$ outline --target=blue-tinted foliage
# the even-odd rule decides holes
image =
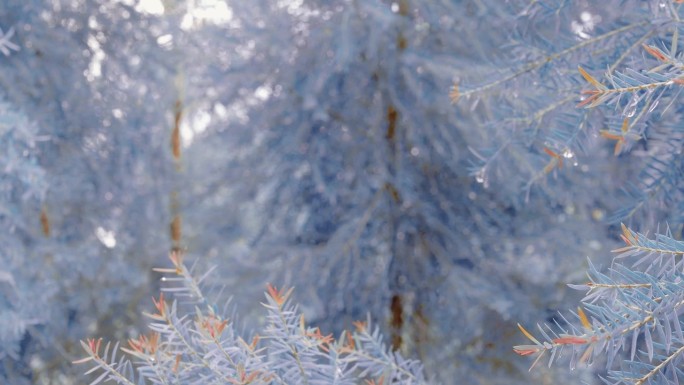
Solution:
[[[74,363],[81,364],[88,363],[92,368],[87,372],[99,374],[92,384],[105,379],[118,384],[131,384],[136,382],[198,384],[384,384],[428,384],[421,366],[416,360],[407,360],[386,346],[378,329],[367,322],[356,322],[356,332],[345,331],[337,338],[322,333],[321,329],[307,326],[304,316],[290,300],[292,290],[279,289],[269,285],[264,306],[267,312],[265,328],[261,331],[251,330],[251,338],[243,338],[235,328],[235,319],[220,311],[205,293],[204,277],[196,278],[186,266],[180,253],[172,252],[173,269],[154,269],[166,273],[163,281],[170,283],[161,290],[172,294],[173,300],[169,305],[162,294],[154,303],[157,312],[144,314],[150,319],[151,334],[129,340],[128,346],[119,349],[130,356],[117,358],[120,344],[102,343],[101,339],[89,339],[81,344],[87,356]]]
[[[471,171],[479,181],[517,197],[521,188],[528,198],[537,191],[555,194],[577,184],[577,178],[592,177],[592,169],[621,189],[594,189],[599,194],[584,194],[588,199],[602,198],[606,195],[619,199],[619,205],[611,205],[610,222],[633,220],[640,226],[647,227],[665,219],[680,226],[680,209],[673,212],[668,208],[680,205],[680,149],[681,136],[682,44],[679,38],[681,5],[674,1],[620,1],[595,3],[580,1],[532,2],[518,11],[507,48],[486,54],[492,66],[457,80],[450,95],[463,112],[482,110],[483,114],[467,114],[481,121],[481,129],[470,137],[473,156]],[[559,182],[547,185],[548,173],[558,178]],[[609,145],[617,162],[611,162],[606,150]],[[561,162],[572,170],[560,170]]]
[[[248,331],[261,330],[268,321],[259,302],[267,282],[294,288],[307,323],[338,335],[369,313],[383,332],[388,349],[422,360],[428,379],[496,384],[528,383],[533,375],[559,382],[576,381],[557,366],[527,374],[525,361],[513,358],[509,347],[518,341],[515,325],[544,317],[543,310],[565,308],[571,295],[563,283],[581,280],[587,255],[598,258],[616,245],[614,220],[632,221],[636,230],[668,219],[679,235],[681,195],[681,88],[680,5],[675,1],[441,1],[104,0],[8,0],[0,8],[0,115],[1,213],[0,317],[13,322],[0,322],[1,375],[11,382],[68,383],[74,377],[68,363],[83,354],[77,340],[97,335],[120,341],[138,334],[138,305],[159,283],[149,269],[171,250],[183,249],[201,268],[216,267],[205,282],[224,288],[220,304],[230,295]],[[206,310],[182,309],[179,323],[190,327]],[[210,367],[182,372],[189,382],[202,381]]]
[[[646,235],[634,232],[623,226],[623,238],[627,246],[616,250],[617,254],[610,268],[604,273],[591,264],[588,283],[571,286],[587,292],[582,305],[574,315],[577,321],[566,321],[556,327],[539,327],[538,333],[544,337],[539,341],[522,327],[523,332],[535,344],[515,346],[515,350],[522,355],[534,355],[538,361],[547,355],[550,359],[549,364],[569,349],[571,358],[571,366],[590,365],[595,362],[605,363],[607,371],[604,381],[610,384],[677,384],[683,374],[681,369],[684,340],[683,327],[679,315],[684,304],[684,290],[682,277],[684,266],[681,256],[684,252],[684,243],[673,239],[671,233],[657,234],[654,239],[649,239]]]

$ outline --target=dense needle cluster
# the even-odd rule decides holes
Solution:
[[[94,366],[87,373],[98,373],[91,385],[107,380],[128,385],[144,382],[159,384],[322,384],[427,384],[420,364],[388,349],[376,327],[371,326],[370,321],[355,323],[355,332],[344,331],[338,338],[322,333],[320,329],[308,326],[303,315],[290,299],[293,290],[278,289],[269,284],[264,305],[267,314],[263,330],[247,338],[236,330],[235,321],[208,299],[203,292],[202,282],[206,275],[197,279],[185,265],[180,252],[172,252],[170,256],[174,268],[156,270],[165,273],[163,281],[169,283],[157,300],[153,299],[156,313],[146,315],[150,322],[151,333],[128,341],[127,347],[109,343],[103,344],[102,339],[89,339],[81,344],[87,356],[74,362]],[[163,293],[172,293],[172,300],[168,302]]]
[[[575,289],[587,291],[581,305],[570,321],[564,317],[553,327],[538,327],[539,339],[519,324],[521,331],[534,344],[514,346],[515,353],[525,356],[536,356],[533,366],[545,356],[549,356],[549,365],[565,351],[570,351],[571,367],[591,365],[594,361],[604,363],[607,370],[605,381],[610,384],[678,384],[684,374],[681,369],[684,358],[684,325],[680,317],[684,303],[684,242],[673,239],[669,230],[663,234],[656,234],[654,238],[634,232],[623,226],[622,238],[627,245],[614,251],[616,255],[610,268],[604,273],[590,263],[589,281],[583,284],[570,285]]]

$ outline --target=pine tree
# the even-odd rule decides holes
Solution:
[[[516,343],[515,323],[527,324],[567,306],[574,295],[562,284],[578,281],[586,257],[604,255],[617,244],[614,221],[626,221],[637,231],[667,219],[672,225],[672,238],[679,235],[679,182],[681,49],[678,37],[680,6],[677,1],[458,1],[251,1],[167,0],[29,1],[9,0],[0,9],[0,69],[3,151],[2,275],[2,316],[22,321],[19,328],[0,327],[1,376],[10,383],[68,381],[74,373],[68,363],[83,353],[77,341],[98,335],[117,342],[137,336],[144,326],[137,306],[159,283],[150,271],[171,249],[198,261],[198,271],[215,267],[206,284],[225,287],[242,319],[257,331],[267,322],[260,301],[265,283],[294,288],[309,334],[321,329],[338,336],[369,313],[385,336],[388,349],[424,362],[426,376],[447,384],[455,378],[471,383],[528,383],[527,364],[510,356],[510,346]],[[532,377],[569,381],[561,367],[533,371]],[[207,320],[209,309],[190,309],[177,313]],[[88,353],[105,355],[93,339]],[[151,340],[135,340],[143,351]]]

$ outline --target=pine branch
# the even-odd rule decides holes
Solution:
[[[666,383],[679,380],[681,373],[675,369],[682,361],[684,336],[679,315],[684,307],[684,274],[680,257],[684,251],[684,243],[672,239],[669,234],[657,234],[654,240],[623,226],[622,237],[627,246],[613,251],[618,253],[608,274],[601,273],[590,263],[589,283],[570,286],[576,289],[588,291],[583,301],[589,315],[580,307],[576,314],[577,322],[567,322],[569,329],[559,327],[560,335],[549,328],[551,334],[547,333],[540,327],[544,340],[540,341],[520,325],[521,332],[534,344],[514,346],[514,351],[520,355],[536,356],[535,365],[547,351],[552,354],[550,362],[565,348],[572,349],[573,357],[571,365],[575,366],[575,357],[579,356],[579,364],[585,364],[600,356],[606,356],[606,366],[615,384],[627,382],[637,385],[654,382],[656,378],[663,378]],[[621,351],[629,349],[630,358],[623,361],[621,371],[612,370],[613,363]],[[643,349],[638,348],[639,336],[643,336]],[[632,265],[627,265],[626,261],[633,261]],[[681,347],[673,349],[677,344]]]
[[[558,59],[573,53],[586,47],[597,43],[614,36],[622,34],[636,28],[648,25],[651,22],[644,21],[620,27],[596,37],[585,40],[573,46],[556,53],[528,63],[523,66],[509,75],[478,87],[464,91],[460,90],[458,85],[454,85],[450,95],[453,103],[457,102],[462,97],[466,97],[475,94],[481,93],[504,84],[526,73],[536,70],[545,65]]]
[[[101,359],[98,354],[101,340],[91,340],[81,343],[88,357],[74,362],[78,364],[93,362],[97,365],[87,373],[102,372],[93,384],[106,379],[127,385],[132,385],[135,380],[132,373],[133,365],[137,368],[141,380],[146,379],[153,383],[168,384],[273,384],[350,385],[372,380],[368,374],[379,375],[391,384],[427,384],[422,375],[422,367],[418,362],[404,359],[397,353],[388,352],[377,329],[371,335],[362,327],[353,336],[345,331],[337,342],[331,335],[323,335],[319,328],[307,327],[303,316],[290,301],[291,289],[279,290],[268,284],[265,307],[268,312],[268,325],[261,338],[255,337],[249,345],[240,337],[236,338],[232,323],[211,310],[205,315],[197,308],[183,315],[175,299],[169,307],[162,292],[159,299],[152,299],[157,313],[146,315],[153,320],[149,325],[154,334],[129,341],[129,348],[120,349],[136,360],[132,363],[122,357],[118,363],[114,362],[118,344],[112,349],[107,345],[105,352],[112,351],[112,358],[108,361],[107,352]],[[170,256],[174,269],[154,269],[165,274],[181,275],[183,279],[170,281],[182,285],[168,293],[176,295],[192,291],[202,300],[202,281],[194,279],[177,253],[173,251]],[[215,308],[209,303],[208,309]]]

